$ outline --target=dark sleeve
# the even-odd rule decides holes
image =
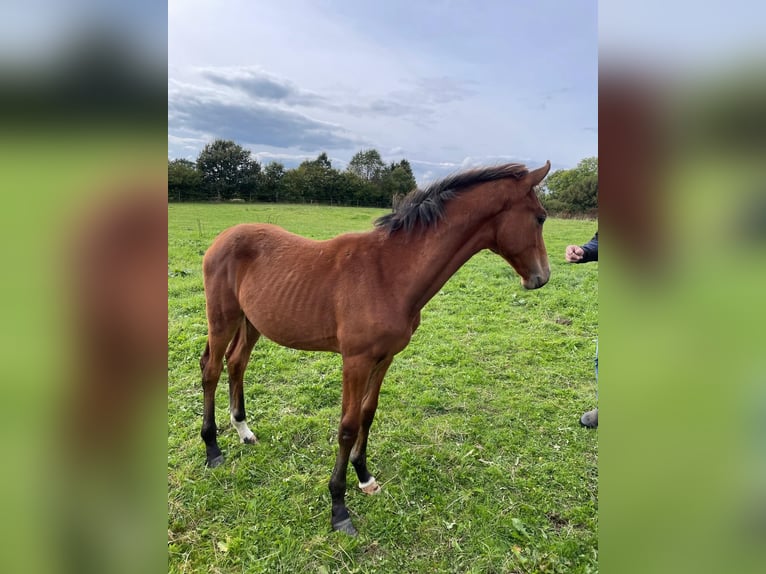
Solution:
[[[595,261],[598,261],[598,230],[592,239],[586,244],[581,246],[584,251],[584,257],[577,263],[583,263]]]

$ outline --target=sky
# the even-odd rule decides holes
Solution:
[[[597,155],[598,8],[596,1],[564,2],[550,0],[490,2],[470,0],[360,2],[333,0],[282,0],[278,2],[170,0],[168,6],[168,157],[195,159],[204,145],[218,138],[230,139],[249,149],[260,162],[280,161],[290,168],[325,151],[336,168],[344,169],[355,152],[375,147],[386,162],[408,159],[420,185],[467,167],[518,161],[534,168],[550,160],[554,169],[571,169],[582,159]]]
[[[667,68],[683,72],[690,68],[703,71],[732,65],[739,58],[757,56],[762,63],[766,39],[764,28],[766,21],[766,3],[749,0],[715,0],[704,3],[704,10],[695,0],[644,0],[640,2],[625,2],[621,0],[601,0],[598,4],[598,30],[600,50],[611,58],[620,58],[652,67]]]

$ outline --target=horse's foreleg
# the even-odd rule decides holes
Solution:
[[[344,358],[343,368],[342,415],[338,433],[339,448],[329,486],[332,501],[331,522],[333,530],[341,531],[353,536],[358,533],[352,524],[348,510],[345,504],[346,476],[350,454],[359,434],[361,405],[364,392],[370,377],[373,362],[363,358]]]
[[[375,366],[371,374],[367,388],[361,407],[361,424],[359,434],[350,455],[350,459],[355,469],[359,482],[359,488],[366,494],[380,494],[381,488],[374,477],[369,473],[366,461],[366,454],[369,432],[377,408],[380,389],[384,377],[394,357],[387,357]]]
[[[254,444],[257,440],[254,434],[249,428],[246,422],[243,385],[245,372],[252,350],[260,335],[259,333],[244,316],[242,322],[226,354],[226,358],[229,378],[230,418],[232,424],[237,431],[242,443]]]

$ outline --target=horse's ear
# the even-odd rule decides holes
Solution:
[[[548,173],[551,166],[550,161],[546,161],[546,164],[543,166],[534,170],[530,171],[526,177],[527,180],[531,185],[533,187],[539,184],[545,177]]]

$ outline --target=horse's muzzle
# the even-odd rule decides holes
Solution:
[[[525,289],[530,290],[537,289],[543,287],[548,281],[551,273],[548,273],[544,275],[532,275],[526,279],[522,279],[522,285]]]

